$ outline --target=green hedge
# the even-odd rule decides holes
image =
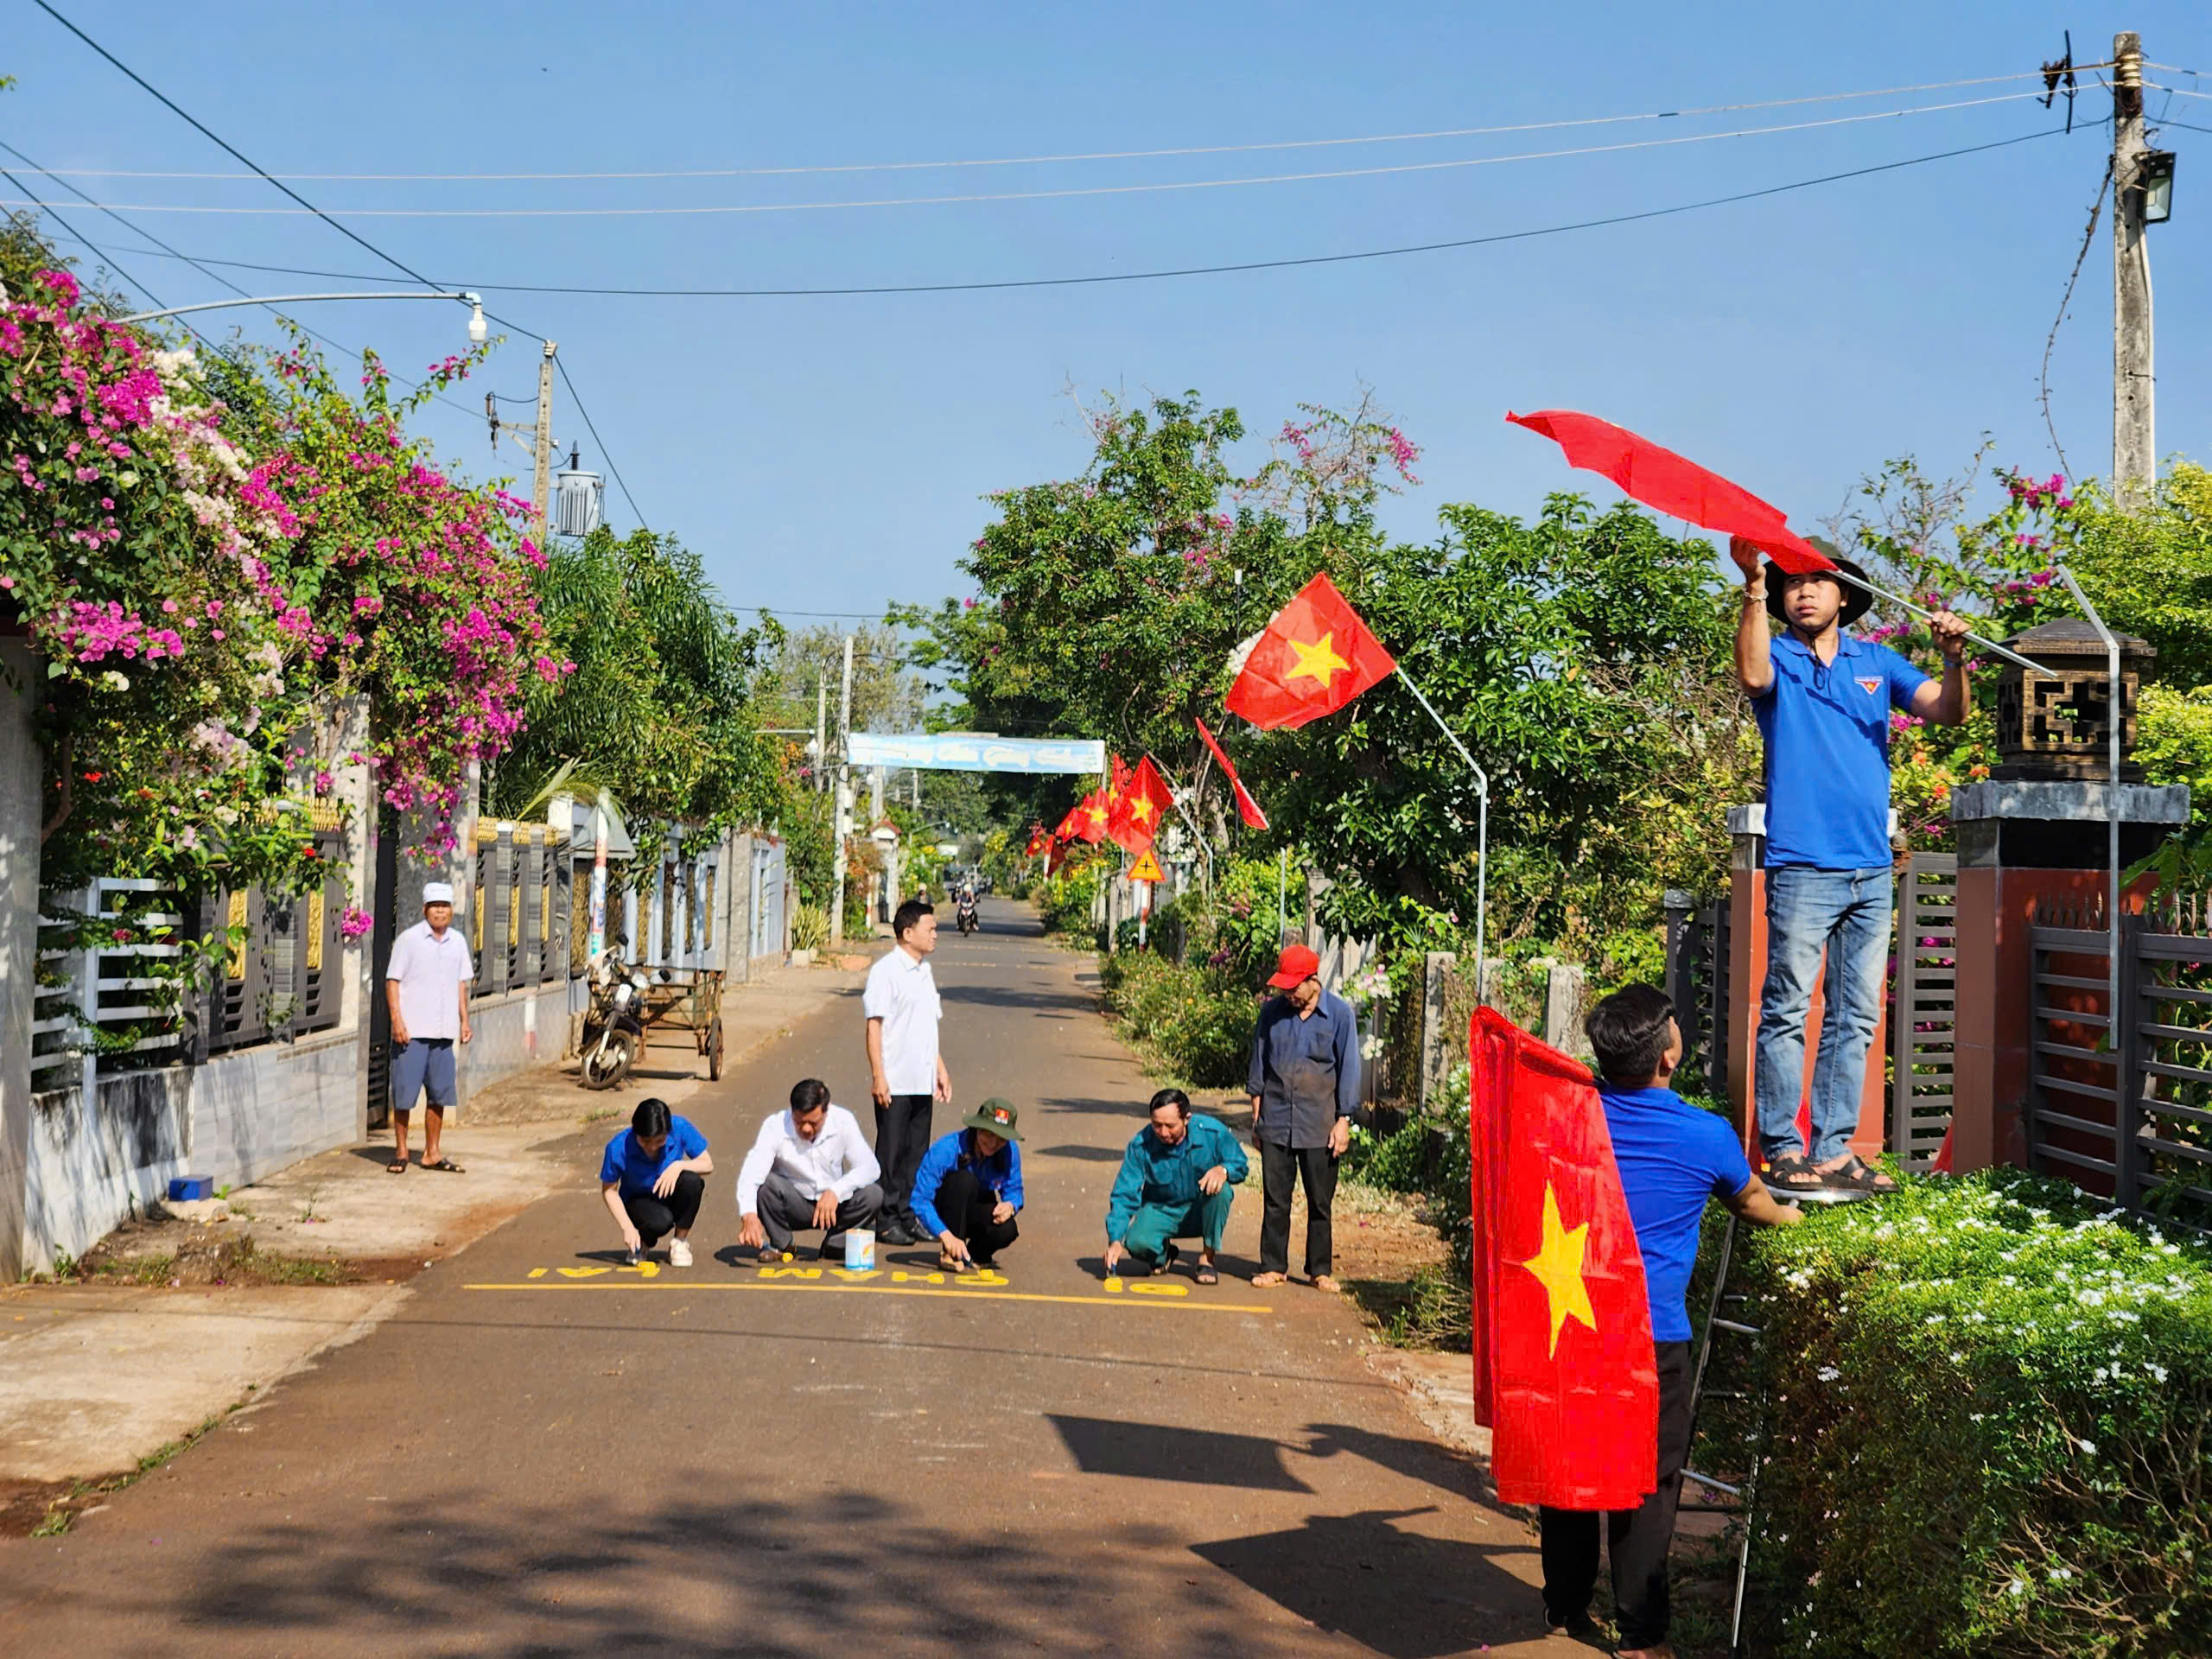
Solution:
[[[1426,1217],[1443,1238],[1450,1252],[1453,1273],[1462,1284],[1471,1281],[1471,1166],[1468,1126],[1464,1115],[1449,1118],[1414,1117],[1385,1137],[1356,1127],[1339,1172],[1343,1179],[1423,1198]]]
[[[1047,931],[1068,936],[1087,944],[1095,942],[1096,931],[1092,916],[1100,866],[1096,862],[1086,861],[1062,870],[1031,890]]]
[[[1913,1180],[1899,1196],[1815,1214],[1804,1226],[1757,1234],[1746,1258],[1764,1301],[1770,1460],[1759,1493],[1758,1558],[1782,1624],[1779,1651],[1811,1656],[2201,1656],[2212,1652],[2212,1253],[2094,1205],[2069,1187],[2009,1169],[1955,1181]]]
[[[1101,957],[1101,976],[1106,1007],[1132,1040],[1147,1053],[1163,1071],[1191,1086],[1235,1087],[1244,1083],[1259,998],[1236,973],[1211,966],[1179,964],[1154,952],[1120,951]]]

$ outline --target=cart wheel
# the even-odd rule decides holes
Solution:
[[[710,1026],[707,1039],[707,1048],[709,1080],[719,1080],[723,1071],[725,1042],[721,1020],[717,1014]]]
[[[636,1038],[632,1033],[619,1030],[607,1034],[603,1052],[595,1039],[586,1046],[582,1056],[580,1074],[582,1086],[589,1090],[602,1090],[616,1086],[626,1076],[636,1058]]]

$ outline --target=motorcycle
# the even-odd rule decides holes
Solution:
[[[963,935],[977,931],[981,924],[974,898],[964,893],[956,907],[956,925],[958,931]]]
[[[589,1090],[605,1090],[621,1083],[644,1046],[643,1014],[649,982],[642,969],[625,964],[620,940],[606,951],[592,973],[592,1007],[586,1021],[580,1069],[582,1086]]]

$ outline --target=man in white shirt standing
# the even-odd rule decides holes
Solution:
[[[873,965],[862,995],[867,1046],[875,1109],[875,1156],[882,1170],[884,1223],[879,1235],[889,1245],[910,1245],[926,1237],[911,1213],[913,1179],[932,1138],[932,1103],[950,1100],[950,1084],[938,1045],[941,1003],[927,958],[938,942],[934,909],[925,900],[914,898],[899,906],[893,920],[895,948]]]
[[[851,1112],[830,1102],[827,1084],[809,1077],[792,1087],[790,1108],[766,1121],[740,1169],[737,1184],[741,1245],[760,1251],[788,1254],[796,1231],[819,1230],[823,1233],[822,1255],[828,1257],[839,1234],[874,1221],[882,1203],[879,1166]]]
[[[475,970],[468,945],[453,926],[454,893],[450,884],[432,881],[423,887],[423,918],[395,939],[388,964],[385,986],[391,1020],[391,1083],[396,1148],[387,1171],[403,1174],[409,1167],[410,1119],[418,1096],[428,1094],[423,1167],[457,1174],[462,1167],[441,1153],[444,1111],[457,1103],[455,1043],[467,1044],[471,1035],[467,997]]]

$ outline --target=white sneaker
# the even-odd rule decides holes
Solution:
[[[688,1268],[693,1265],[692,1251],[687,1241],[680,1239],[671,1240],[669,1249],[670,1265],[673,1268]]]

